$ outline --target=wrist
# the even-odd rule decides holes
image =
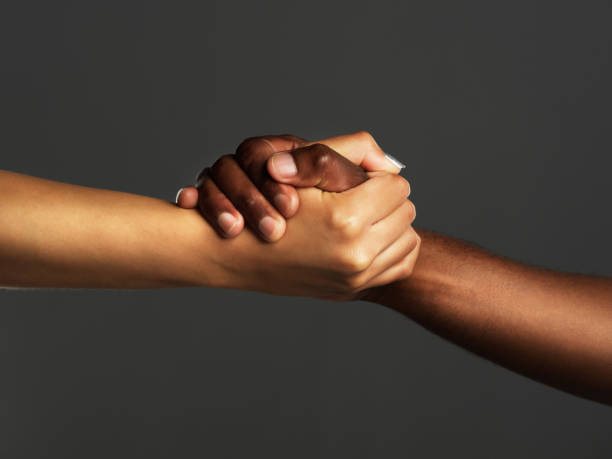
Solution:
[[[231,238],[224,238],[218,235],[196,211],[197,216],[203,227],[199,229],[200,234],[193,234],[192,256],[190,256],[189,267],[186,271],[188,280],[199,286],[245,290],[260,290],[263,285],[257,275],[258,269],[258,264],[263,263],[266,254],[270,250],[269,243],[260,241],[250,230],[245,230],[235,237]]]
[[[379,304],[403,311],[416,304],[435,304],[441,296],[451,295],[454,287],[454,280],[450,274],[449,260],[446,248],[440,244],[442,237],[430,232],[419,229],[417,231],[421,239],[421,245],[419,255],[410,276],[392,283],[368,290],[363,296],[362,300]]]
[[[158,268],[152,267],[157,270],[162,283],[172,286],[219,287],[234,287],[228,280],[222,261],[224,239],[219,236],[202,217],[197,210],[189,210],[173,207],[174,214],[171,219],[166,216],[165,225],[157,227],[158,238],[161,242],[158,246],[157,257]]]

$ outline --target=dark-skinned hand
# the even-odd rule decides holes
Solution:
[[[206,168],[199,174],[196,187],[182,188],[177,195],[177,204],[184,208],[197,208],[222,237],[234,237],[242,231],[245,222],[262,240],[273,241],[282,238],[286,227],[285,219],[290,218],[297,212],[299,205],[298,195],[294,187],[317,187],[323,190],[340,192],[358,185],[369,178],[366,171],[382,171],[395,174],[404,166],[389,155],[385,155],[371,135],[364,131],[323,140],[315,143],[292,135],[266,136],[249,138],[241,143],[234,154],[220,157],[211,168]]]

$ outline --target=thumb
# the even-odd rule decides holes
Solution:
[[[396,174],[406,166],[389,154],[384,152],[371,134],[365,131],[361,131],[355,133],[342,135],[319,141],[344,156],[352,162],[360,166],[367,171],[383,171]]]
[[[276,153],[267,160],[267,169],[272,178],[278,182],[300,187],[316,187],[326,191],[340,192],[356,186],[366,181],[368,176],[365,170],[324,144],[313,144],[290,151]]]

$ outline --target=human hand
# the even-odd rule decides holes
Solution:
[[[394,174],[400,169],[389,161],[367,134],[360,133],[326,140],[347,154],[344,158],[326,145],[308,143],[302,139],[290,136],[255,138],[245,141],[238,150],[245,166],[241,167],[231,156],[217,162],[222,185],[239,209],[261,206],[266,214],[271,206],[250,179],[267,187],[281,185],[272,191],[294,193],[293,203],[301,202],[300,212],[287,223],[291,228],[283,239],[273,244],[254,243],[254,235],[250,231],[237,238],[223,241],[228,249],[241,247],[227,257],[226,269],[234,277],[227,285],[236,287],[236,278],[243,282],[237,287],[270,292],[340,299],[351,299],[359,297],[372,287],[386,284],[405,277],[411,273],[419,251],[420,239],[411,226],[414,216],[414,206],[406,199],[409,188],[407,182]],[[230,210],[236,210],[210,176],[206,174],[200,185],[200,207],[208,218],[220,215],[219,204]],[[398,207],[385,218],[363,224],[364,212],[382,212],[397,199],[397,193],[380,195],[368,191],[372,181],[396,180],[398,185],[407,187],[400,195]],[[280,178],[270,159],[276,150],[290,150],[298,172],[294,177]],[[341,193],[326,193],[313,188],[299,190],[274,182],[271,178],[288,181],[291,185],[306,187],[319,186],[334,191],[351,190]],[[393,173],[369,174],[346,158],[372,169],[385,168]],[[381,251],[381,242],[373,233],[386,234],[385,249]],[[289,212],[285,209],[284,217],[296,214],[297,205]],[[338,205],[353,195],[347,207]],[[191,206],[195,206],[198,197],[196,192]],[[266,196],[274,196],[269,187]],[[243,193],[233,193],[237,189]]]
[[[314,143],[292,135],[253,137],[242,142],[234,155],[222,156],[211,168],[204,169],[198,177],[198,188],[188,187],[181,189],[177,195],[177,204],[184,208],[199,208],[201,213],[218,233],[225,237],[234,237],[242,231],[245,221],[263,240],[274,241],[282,237],[286,227],[285,219],[294,216],[299,206],[298,196],[293,186],[315,186],[327,191],[343,191],[360,183],[367,178],[364,170],[397,173],[403,165],[393,158],[384,154],[372,136],[365,131],[328,139]],[[280,157],[276,157],[269,168],[266,164],[269,158],[277,152],[298,149],[304,149],[299,173],[296,177],[286,176],[282,167],[278,167]],[[349,167],[347,160],[362,167]],[[311,181],[315,177],[319,178],[318,182]],[[310,180],[302,181],[310,176]],[[335,154],[334,150],[343,156]]]
[[[284,237],[272,244],[261,241],[250,231],[230,239],[221,239],[215,261],[223,268],[225,280],[220,286],[262,291],[277,294],[308,296],[339,300],[358,299],[370,288],[390,283],[410,275],[418,255],[420,240],[410,225],[414,218],[414,207],[408,199],[409,183],[397,174],[383,173],[368,173],[368,180],[342,193],[326,192],[316,188],[301,188],[297,190],[300,206],[299,212],[287,222],[287,231]],[[297,167],[309,151],[302,150],[301,158],[297,149]],[[361,169],[346,160],[350,168]],[[313,176],[303,180],[319,180]]]

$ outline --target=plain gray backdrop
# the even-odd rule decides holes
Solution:
[[[2,2],[0,9],[0,168],[57,180],[172,199],[177,188],[191,183],[199,169],[232,150],[244,137],[273,133],[290,133],[314,139],[360,130],[372,131],[382,147],[409,165],[403,174],[412,182],[418,225],[468,240],[511,258],[555,269],[612,276],[611,245],[612,8],[609,1],[422,1],[406,2],[133,2]],[[0,455],[4,458],[264,457],[268,458],[609,457],[612,453],[612,411],[608,407],[570,396],[512,373],[441,340],[395,312],[365,303],[338,303],[206,289],[156,291],[0,291]]]

